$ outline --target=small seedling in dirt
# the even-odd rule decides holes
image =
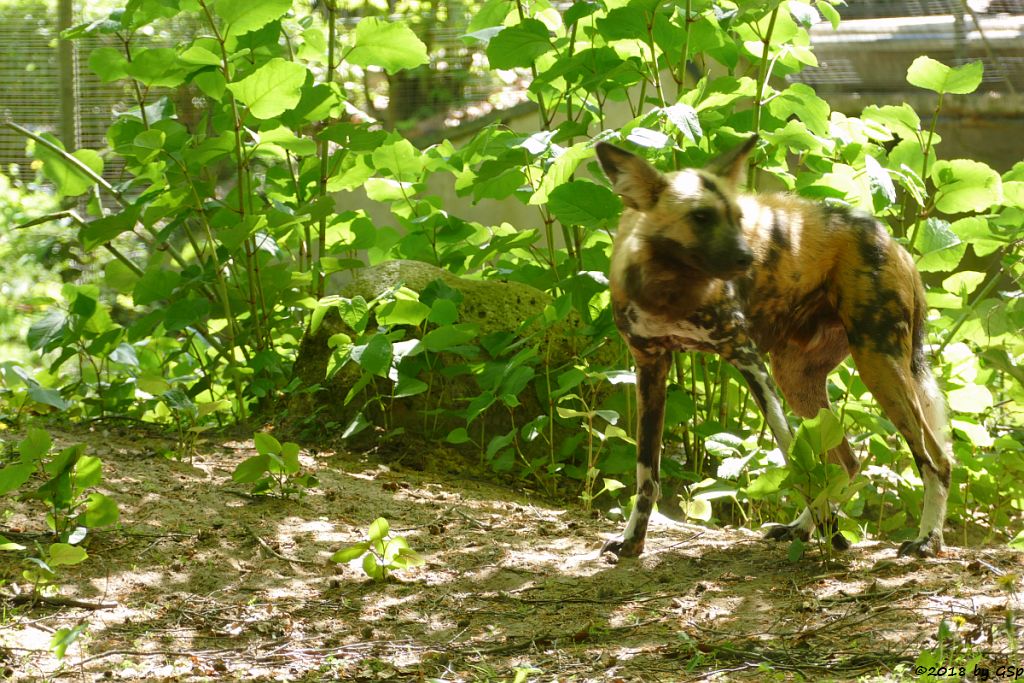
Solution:
[[[23,578],[32,584],[34,592],[38,593],[46,587],[55,584],[58,577],[56,569],[61,566],[70,566],[79,564],[88,558],[88,553],[81,547],[64,543],[53,543],[44,551],[38,547],[38,557],[27,557],[24,561],[27,567],[22,573]]]
[[[362,557],[362,568],[367,575],[376,581],[386,581],[390,572],[424,564],[422,556],[411,549],[404,537],[390,534],[389,522],[382,517],[373,521],[369,527],[367,539],[337,551],[330,558],[332,562],[345,563]]]
[[[85,445],[78,444],[64,449],[49,459],[52,441],[46,430],[29,429],[26,437],[18,445],[20,460],[0,469],[0,494],[18,489],[37,473],[47,478],[45,482],[33,491],[24,494],[23,498],[41,500],[50,507],[45,522],[60,540],[75,544],[84,538],[87,528],[111,525],[117,522],[120,515],[115,501],[102,493],[86,491],[99,483],[102,476],[102,463],[99,458],[85,455]]]
[[[298,444],[291,442],[281,443],[268,433],[256,433],[253,438],[258,454],[246,459],[237,466],[232,475],[233,480],[240,483],[250,483],[254,484],[252,493],[258,495],[268,495],[274,493],[280,497],[287,497],[293,494],[302,494],[307,489],[318,486],[318,480],[311,474],[300,474],[301,468],[298,458],[299,450]]]

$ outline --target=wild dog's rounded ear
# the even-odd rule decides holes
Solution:
[[[626,206],[643,211],[649,210],[655,206],[661,193],[668,185],[667,178],[645,160],[627,151],[605,142],[599,142],[595,147],[598,159],[603,171],[612,183],[614,191],[619,194]]]
[[[746,178],[747,162],[750,154],[756,146],[760,136],[755,133],[743,144],[719,156],[708,164],[705,169],[718,176],[729,181],[733,187],[737,187],[744,183]]]

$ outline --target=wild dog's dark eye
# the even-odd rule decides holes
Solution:
[[[692,210],[689,215],[692,222],[699,227],[708,227],[713,224],[716,218],[716,212],[710,208],[703,207]]]

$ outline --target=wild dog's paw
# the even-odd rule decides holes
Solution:
[[[628,557],[636,557],[643,553],[644,547],[644,539],[629,541],[622,539],[614,539],[606,542],[601,549],[602,556],[607,553],[613,555],[617,558]]]
[[[931,531],[930,533],[921,538],[911,541],[906,541],[901,544],[898,553],[898,557],[910,556],[912,555],[921,558],[925,558],[936,557],[941,553],[943,544],[941,535]]]
[[[806,543],[810,538],[810,532],[795,522],[787,525],[781,524],[771,524],[764,535],[765,540],[784,541],[790,541],[798,539]]]

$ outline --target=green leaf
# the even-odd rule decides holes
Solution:
[[[530,67],[538,57],[554,49],[550,39],[548,27],[537,19],[529,18],[514,26],[507,27],[491,39],[487,47],[487,54],[491,67],[495,69],[510,69],[518,67]]]
[[[85,512],[78,517],[78,521],[85,526],[91,528],[111,525],[116,523],[119,518],[119,510],[115,501],[102,493],[94,492],[88,495]]]
[[[260,119],[268,119],[273,118],[295,107],[301,99],[301,89],[308,75],[307,69],[302,65],[279,58],[273,58],[260,67],[246,78],[234,83],[229,83],[227,87],[239,101],[246,105],[253,116]]]
[[[232,474],[233,481],[240,483],[252,483],[258,481],[267,471],[269,467],[269,456],[260,454],[262,455],[253,456],[244,460],[238,464]]]
[[[43,163],[42,170],[44,175],[54,183],[60,195],[71,197],[80,195],[91,189],[95,183],[92,177],[80,169],[60,153],[56,152],[41,144],[36,144],[34,152],[35,157]],[[90,149],[79,149],[70,155],[77,159],[94,172],[97,176],[102,174],[104,166],[102,159],[98,153]],[[41,137],[56,145],[59,149],[64,150],[63,144],[55,137],[47,133],[43,133]]]
[[[6,465],[6,467],[0,468],[0,495],[2,495],[19,488],[27,482],[36,469],[34,464],[30,462]]]
[[[455,445],[466,443],[471,440],[465,427],[459,427],[452,430],[446,437],[447,442]]]
[[[907,74],[907,81],[912,85],[941,94],[968,94],[974,92],[981,82],[983,75],[983,65],[981,61],[974,61],[958,67],[950,67],[938,61],[926,56],[920,56],[909,66]]]
[[[390,368],[393,356],[393,345],[386,335],[378,333],[372,336],[366,344],[352,347],[351,358],[362,367],[364,371],[372,375],[386,376]]]
[[[935,202],[938,209],[947,214],[984,211],[1002,201],[1002,182],[998,172],[981,162],[965,159],[937,161],[930,176],[937,186]]]
[[[390,526],[388,520],[382,517],[379,517],[370,524],[368,532],[368,537],[371,542],[382,541],[388,534],[390,530]]]
[[[763,474],[754,479],[746,488],[746,492],[749,497],[755,499],[761,499],[777,492],[788,475],[788,471],[784,468],[776,468],[768,470]]]
[[[948,392],[947,397],[949,407],[954,411],[973,414],[983,413],[994,405],[992,393],[986,386],[972,384]]]
[[[181,274],[168,270],[163,270],[155,266],[147,270],[134,287],[133,294],[134,304],[142,306],[170,298],[181,279]]]
[[[182,299],[173,303],[167,308],[164,323],[165,327],[168,332],[180,331],[204,319],[208,315],[210,308],[210,302],[206,299]]]
[[[354,47],[347,54],[347,61],[358,66],[381,66],[388,74],[393,74],[403,69],[410,69],[426,64],[429,60],[425,45],[408,26],[404,21],[391,21],[378,17],[364,17],[356,26]]]
[[[709,500],[703,499],[696,499],[687,502],[684,513],[688,518],[706,522],[710,521],[712,514],[712,506]]]
[[[13,542],[9,540],[2,536],[0,536],[0,551],[17,551],[26,549],[26,546]]]
[[[125,65],[126,73],[147,86],[172,88],[182,85],[185,81],[188,75],[195,67],[179,61],[176,51],[172,48],[151,48],[137,51],[133,56],[133,60]]]
[[[595,229],[610,225],[616,220],[622,209],[621,201],[610,189],[586,180],[575,180],[555,188],[548,196],[548,208],[565,225],[580,225],[588,228]]]
[[[363,570],[368,576],[377,581],[381,581],[386,577],[385,569],[379,564],[376,556],[370,552],[363,556],[362,566]]]
[[[272,453],[281,453],[282,449],[281,443],[273,436],[265,432],[254,433],[254,444],[259,454],[266,455]]]
[[[125,78],[129,75],[126,70],[128,63],[126,58],[121,51],[113,47],[99,47],[90,52],[88,60],[89,67],[96,73],[102,82],[110,82]]]
[[[55,543],[50,546],[48,563],[51,567],[76,565],[88,558],[87,552],[80,547],[71,545],[64,543]]]
[[[445,351],[453,347],[457,347],[477,338],[479,332],[476,326],[469,324],[463,323],[434,329],[426,333],[422,340],[424,345],[428,350],[436,352]]]
[[[273,21],[282,17],[292,6],[292,0],[218,0],[214,6],[216,12],[227,26],[226,34],[232,36],[238,36],[260,28]]]
[[[97,219],[86,224],[79,230],[79,238],[85,251],[89,251],[112,240],[121,234],[132,229],[137,221],[138,211],[134,208],[130,208],[122,212]]]
[[[918,269],[925,272],[944,271],[954,271],[966,251],[967,246],[951,228],[950,224],[940,219],[928,218],[922,226],[918,240],[915,245],[922,255],[917,262]]]
[[[51,344],[60,340],[68,329],[68,315],[62,310],[53,306],[42,317],[32,323],[27,334],[26,340],[30,350],[47,350]]]
[[[366,553],[370,546],[370,542],[364,541],[343,548],[337,551],[330,557],[330,561],[336,563],[345,563],[361,557]]]
[[[21,456],[22,462],[29,463],[33,463],[49,453],[52,446],[52,440],[47,431],[37,428],[29,428],[25,438],[18,443],[18,450]]]
[[[74,479],[75,487],[81,490],[97,485],[100,481],[102,477],[102,462],[100,458],[93,456],[85,455],[81,455],[75,460],[74,467]],[[80,445],[72,448],[79,448],[84,450],[84,446]]]
[[[426,160],[422,153],[407,140],[403,138],[388,144],[383,145],[374,150],[372,154],[372,163],[378,171],[387,170],[397,180],[404,182],[415,182],[419,180],[425,165]]]
[[[65,658],[67,648],[71,646],[86,629],[88,625],[87,623],[81,623],[71,628],[61,628],[56,631],[50,641],[50,646],[56,658],[61,661]]]
[[[300,450],[299,444],[292,442],[287,442],[281,445],[280,453],[284,468],[285,473],[292,475],[297,473],[300,469],[300,463],[298,457]]]

